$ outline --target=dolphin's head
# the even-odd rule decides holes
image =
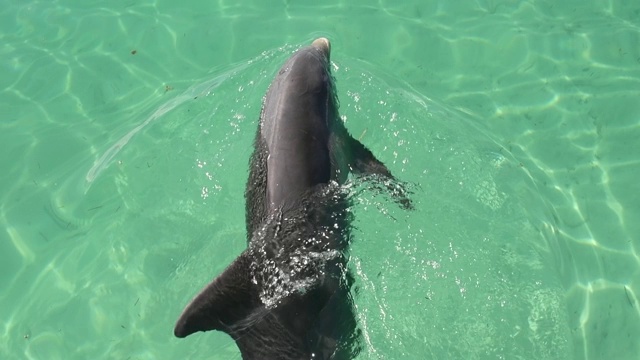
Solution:
[[[327,60],[329,59],[331,46],[329,40],[323,37],[317,39],[312,42],[311,46],[317,49],[323,53],[326,56]]]
[[[280,71],[279,76],[286,78],[287,85],[292,87],[293,92],[303,95],[305,94],[314,96],[318,100],[327,97],[331,97],[332,85],[332,80],[329,67],[330,55],[330,43],[328,39],[324,38],[317,38],[312,44],[297,51],[287,62]]]

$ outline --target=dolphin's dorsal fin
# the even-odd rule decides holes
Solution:
[[[251,281],[249,261],[244,251],[225,271],[204,288],[184,309],[175,326],[174,331],[175,336],[182,338],[199,331],[219,330],[229,333],[234,324],[246,318],[256,307],[261,305],[254,286]]]

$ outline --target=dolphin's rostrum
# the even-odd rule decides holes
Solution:
[[[244,359],[346,359],[355,357],[358,352],[358,333],[350,291],[352,276],[347,270],[347,251],[350,215],[346,191],[342,187],[349,173],[368,176],[384,182],[404,207],[411,208],[410,201],[384,164],[377,160],[365,146],[349,135],[338,115],[336,94],[330,70],[330,42],[320,37],[310,45],[299,50],[287,60],[271,84],[265,98],[250,163],[250,172],[245,194],[248,248],[189,303],[177,321],[174,332],[177,337],[185,337],[197,331],[219,330],[229,334],[235,341]]]

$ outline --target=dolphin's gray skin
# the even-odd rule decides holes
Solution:
[[[353,279],[346,269],[346,254],[349,232],[348,202],[341,186],[350,172],[393,180],[391,173],[365,146],[349,135],[338,115],[334,86],[329,67],[330,43],[323,37],[292,55],[282,67],[270,86],[265,98],[250,164],[250,172],[245,194],[248,248],[220,275],[204,288],[185,308],[174,329],[175,336],[183,338],[197,331],[219,330],[228,333],[236,342],[244,359],[348,359],[357,356],[358,333],[349,290]],[[412,207],[403,192],[396,193],[402,206]]]

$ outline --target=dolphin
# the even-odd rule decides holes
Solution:
[[[364,145],[350,135],[338,115],[338,103],[330,66],[330,41],[319,37],[308,46],[297,51],[285,62],[272,82],[264,99],[252,155],[245,194],[246,206],[247,248],[219,275],[191,300],[178,319],[174,331],[175,336],[182,338],[199,331],[217,330],[225,332],[235,340],[243,359],[351,359],[359,352],[359,336],[350,289],[354,279],[347,268],[350,219],[348,195],[343,186],[349,174],[364,175],[384,182],[402,207],[412,208],[407,193],[390,172]]]

